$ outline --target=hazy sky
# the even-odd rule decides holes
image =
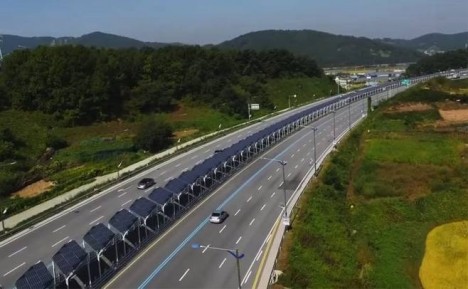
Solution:
[[[468,31],[468,0],[0,0],[0,33],[27,36],[78,36],[95,31],[101,31],[130,37],[146,41],[169,42],[178,42],[194,44],[218,43],[248,32],[269,29],[310,29],[345,35],[363,36],[372,38],[385,37],[410,39],[430,32],[454,33]]]

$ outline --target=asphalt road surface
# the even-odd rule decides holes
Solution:
[[[292,114],[312,106],[308,105],[253,125],[206,144],[175,157],[161,164],[151,168],[108,189],[102,193],[83,202],[43,222],[0,243],[0,283],[6,288],[11,288],[19,277],[32,265],[39,261],[43,261],[48,266],[51,262],[51,258],[60,248],[64,244],[70,240],[75,240],[80,244],[85,233],[94,225],[107,222],[120,208],[127,208],[139,197],[148,195],[154,187],[163,186],[171,179],[178,176],[182,171],[189,169],[213,154],[215,149],[227,147],[253,133]],[[157,181],[157,185],[145,190],[137,190],[136,186],[139,180],[144,177],[151,177]]]

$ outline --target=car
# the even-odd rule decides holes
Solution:
[[[223,152],[223,149],[216,149],[214,152],[215,154],[218,153]]]
[[[210,222],[212,223],[219,224],[223,222],[229,215],[226,211],[220,210],[215,210],[211,215],[209,219]]]
[[[151,178],[144,178],[138,183],[137,188],[140,189],[146,189],[156,184],[155,180]]]

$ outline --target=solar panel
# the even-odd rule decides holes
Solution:
[[[103,249],[111,242],[115,235],[111,230],[101,223],[99,223],[91,228],[84,236],[83,239],[93,250],[98,251],[102,250]]]
[[[153,190],[148,197],[153,201],[158,204],[162,206],[166,204],[167,201],[172,197],[172,193],[163,188],[160,188],[160,187]]]
[[[82,262],[86,259],[87,255],[86,251],[80,246],[78,244],[76,241],[73,240],[63,245],[59,251],[52,258],[54,262],[58,267],[63,274],[68,275],[76,270]]]
[[[29,268],[15,283],[15,287],[18,289],[43,289],[50,288],[54,280],[52,275],[47,269],[47,268],[43,262],[39,262]]]
[[[121,233],[124,233],[128,231],[138,220],[138,218],[125,209],[123,209],[112,215],[114,216],[110,219],[109,224],[111,225]]]
[[[130,205],[130,210],[140,217],[145,218],[149,216],[157,207],[157,205],[145,198],[140,198],[136,200],[135,200],[131,206]]]

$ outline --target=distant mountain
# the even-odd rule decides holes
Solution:
[[[285,49],[290,51],[297,55],[309,56],[322,66],[335,66],[390,63],[413,62],[422,57],[422,54],[411,49],[399,47],[362,37],[345,36],[310,30],[266,30],[264,31],[252,32],[221,43],[218,46],[222,48],[235,49],[250,49],[254,50],[277,49]]]
[[[434,50],[437,51],[446,51],[460,49],[465,48],[468,44],[468,32],[463,32],[461,33],[451,34],[433,33],[427,34],[410,40],[386,38],[382,39],[375,39],[384,43],[393,45],[417,50],[421,52]]]
[[[3,34],[2,37],[3,43],[0,44],[2,49],[3,54],[7,54],[17,49],[28,48],[34,48],[40,45],[51,46],[58,45],[75,44],[79,45],[112,48],[134,48],[149,47],[158,48],[170,45],[182,45],[178,43],[171,44],[167,43],[149,42],[145,42],[130,38],[101,32],[95,32],[83,35],[79,37],[61,37],[57,38],[51,37],[24,37],[20,36]]]

